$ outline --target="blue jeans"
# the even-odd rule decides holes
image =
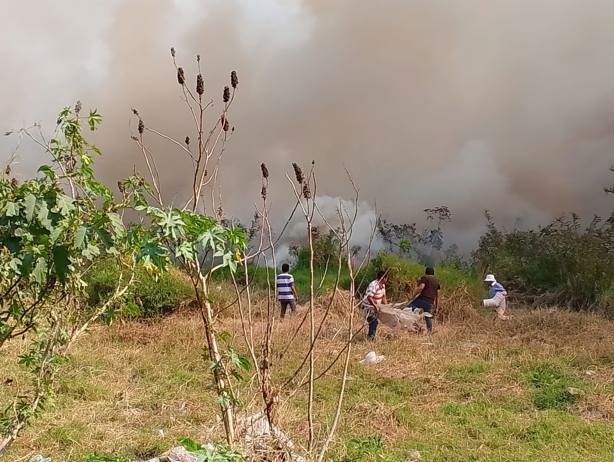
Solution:
[[[409,306],[411,308],[420,308],[426,313],[432,314],[432,302],[424,298],[419,297],[410,303]],[[425,317],[425,320],[428,332],[432,332],[432,323],[433,325],[432,317]]]
[[[379,322],[376,316],[372,315],[368,317],[367,317],[366,321],[368,322],[368,338],[372,341],[375,337],[376,333]]]

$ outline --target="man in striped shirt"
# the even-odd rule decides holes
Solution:
[[[379,305],[383,304],[387,304],[386,291],[387,274],[384,270],[377,273],[377,279],[374,280],[368,285],[366,293],[362,303],[363,315],[368,324],[368,339],[371,340],[375,339],[378,323],[377,315]]]
[[[293,314],[296,312],[296,304],[297,294],[294,283],[294,278],[289,272],[289,265],[284,263],[282,266],[282,273],[277,275],[276,280],[276,285],[277,299],[279,300],[281,308],[281,319],[285,318],[284,317],[289,306]]]

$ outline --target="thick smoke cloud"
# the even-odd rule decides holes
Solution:
[[[223,174],[226,212],[249,220],[260,190],[259,163],[268,164],[272,182],[269,192],[274,210],[285,211],[293,201],[284,175],[293,160],[304,165],[315,159],[322,194],[352,198],[343,169],[348,168],[361,189],[361,199],[377,204],[378,211],[398,222],[421,221],[424,208],[447,204],[454,214],[449,231],[464,246],[473,244],[483,224],[482,211],[487,208],[506,226],[538,224],[566,211],[609,214],[613,207],[601,188],[612,182],[607,168],[614,162],[614,28],[614,4],[605,0],[524,0],[489,2],[481,0],[434,2],[428,0],[365,2],[346,0],[287,0],[207,2],[192,0],[170,0],[83,2],[66,0],[61,7],[43,2],[33,10],[30,2],[5,2],[0,23],[2,74],[0,122],[4,130],[35,120],[51,120],[59,107],[80,98],[86,106],[97,106],[107,119],[96,141],[108,154],[100,169],[110,183],[132,171],[140,156],[129,140],[129,108],[138,107],[147,123],[181,139],[188,134],[189,115],[182,106],[168,50],[173,45],[188,69],[195,53],[202,53],[207,90],[217,98],[230,70],[237,69],[241,83],[233,120],[237,130],[225,160]],[[158,142],[155,147],[168,180],[164,186],[168,196],[180,198],[186,182],[187,162],[172,146]],[[24,170],[33,163],[28,146],[23,146],[20,159]],[[9,152],[11,145],[3,139],[0,153]]]

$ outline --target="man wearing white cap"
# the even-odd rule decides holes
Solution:
[[[507,293],[505,289],[501,284],[497,282],[495,276],[492,274],[487,274],[484,281],[489,287],[489,298],[482,301],[485,308],[494,308],[499,319],[510,319],[505,313],[506,309],[506,299]]]

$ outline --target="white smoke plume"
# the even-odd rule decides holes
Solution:
[[[138,107],[146,123],[182,140],[192,130],[176,84],[168,48],[175,46],[180,61],[189,71],[197,52],[203,56],[206,91],[217,98],[231,70],[237,70],[240,82],[237,105],[231,116],[237,132],[228,150],[222,173],[226,212],[248,221],[260,191],[259,163],[266,162],[272,175],[270,193],[276,212],[285,210],[294,202],[284,177],[292,162],[316,162],[320,192],[351,199],[344,184],[344,168],[351,170],[364,202],[377,204],[377,210],[395,222],[410,223],[422,220],[424,208],[446,204],[454,214],[447,234],[469,249],[483,228],[483,209],[491,209],[495,218],[507,226],[540,224],[564,212],[608,215],[613,203],[601,189],[612,182],[608,167],[614,163],[614,62],[612,58],[614,4],[607,0],[519,0],[506,2],[405,0],[358,2],[350,0],[230,0],[223,2],[192,0],[126,0],[42,2],[2,2],[0,28],[2,73],[0,89],[0,127],[2,131],[40,121],[52,126],[58,109],[81,99],[86,107],[97,107],[106,119],[95,139],[106,155],[98,170],[110,185],[140,166],[139,153],[130,140],[129,108]],[[164,188],[169,197],[180,196],[186,185],[188,162],[168,144],[157,142],[154,147],[166,178]],[[25,176],[40,159],[27,142],[20,147],[18,169]],[[14,147],[15,140],[1,137],[0,163]]]

